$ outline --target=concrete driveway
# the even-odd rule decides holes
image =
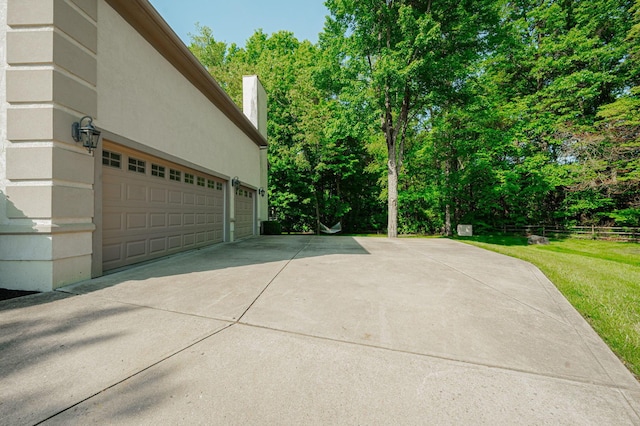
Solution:
[[[226,244],[176,256],[48,293],[0,302],[0,424],[34,424],[386,424],[513,424],[640,425],[640,385],[538,269],[524,262],[445,239],[403,239],[297,236],[272,236]]]

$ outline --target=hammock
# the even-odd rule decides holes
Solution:
[[[334,234],[340,232],[341,232],[342,228],[341,227],[341,222],[339,222],[330,228],[325,225],[321,223],[320,224],[320,231],[327,234]]]

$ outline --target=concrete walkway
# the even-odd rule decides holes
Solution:
[[[520,261],[449,240],[290,236],[256,238],[183,254],[48,293],[0,302],[0,423],[7,425],[36,424],[304,424],[511,424],[640,425],[640,385],[572,307],[534,266]]]

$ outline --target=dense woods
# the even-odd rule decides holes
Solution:
[[[320,222],[330,226],[341,220],[344,231],[355,232],[382,231],[392,237],[400,233],[451,233],[457,223],[472,223],[477,230],[501,229],[505,225],[530,224],[640,226],[640,0],[601,0],[594,2],[567,0],[464,0],[453,4],[428,0],[326,0],[330,14],[317,44],[297,40],[292,33],[283,31],[268,35],[258,29],[243,47],[214,40],[210,28],[198,27],[189,47],[237,104],[241,105],[241,75],[258,74],[269,95],[269,196],[271,209],[286,231],[318,230]]]

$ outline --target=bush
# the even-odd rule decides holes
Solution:
[[[617,210],[600,216],[610,218],[614,220],[616,226],[627,226],[636,227],[640,226],[640,209],[628,208],[630,209]]]
[[[265,221],[263,222],[262,223],[262,234],[265,235],[280,235],[282,231],[282,227],[280,223],[276,221]]]

